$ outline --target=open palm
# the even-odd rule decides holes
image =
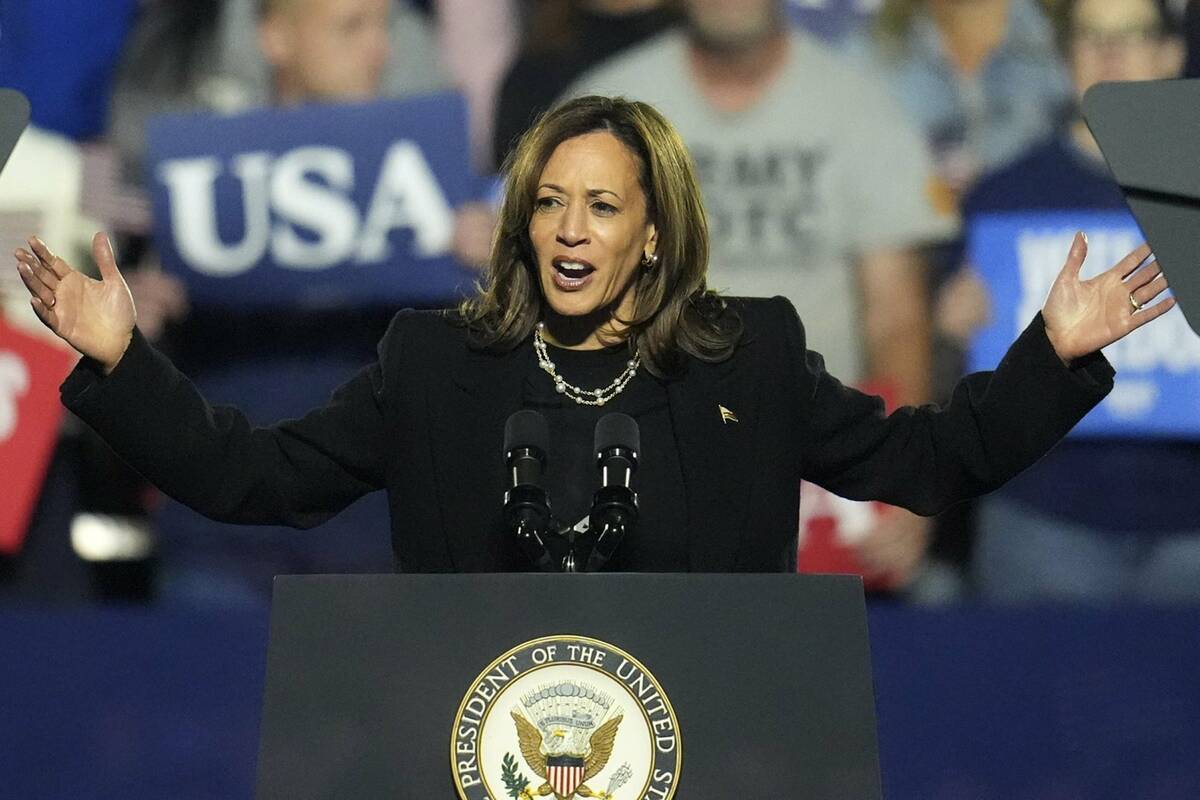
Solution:
[[[98,232],[92,240],[92,252],[101,274],[101,281],[87,277],[53,254],[41,240],[34,237],[29,240],[31,251],[17,249],[18,271],[31,295],[31,305],[42,322],[52,331],[82,354],[96,360],[109,372],[115,366],[128,346],[136,319],[136,311],[127,285],[117,267],[110,242],[104,234]]]
[[[1145,243],[1130,253],[1114,266],[1093,278],[1081,281],[1080,272],[1087,254],[1087,240],[1083,234],[1077,234],[1064,267],[1055,280],[1043,309],[1047,335],[1060,359],[1067,363],[1105,347],[1174,308],[1175,300],[1169,297],[1154,305],[1148,305],[1169,287],[1156,261],[1146,262],[1151,250]]]

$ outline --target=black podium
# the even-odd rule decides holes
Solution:
[[[574,798],[783,798],[865,800],[881,797],[865,610],[860,580],[842,576],[605,574],[597,575],[456,575],[288,576],[276,579],[258,769],[258,798]]]

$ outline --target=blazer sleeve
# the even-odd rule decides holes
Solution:
[[[302,417],[266,427],[253,427],[237,408],[209,405],[189,379],[136,330],[129,348],[112,373],[105,377],[94,362],[84,358],[59,389],[64,405],[91,426],[131,466],[168,495],[213,520],[246,524],[278,524],[307,529],[327,520],[362,495],[383,486],[386,472],[382,402],[385,386],[383,352],[398,345],[397,316],[379,346],[380,359],[337,389],[328,403]]]
[[[800,472],[803,477],[843,497],[859,500],[880,500],[927,516],[937,513],[956,502],[994,490],[1042,457],[1112,389],[1114,370],[1100,352],[1067,366],[1058,358],[1047,337],[1040,312],[1013,344],[994,371],[971,374],[961,379],[946,406],[903,407],[887,416],[882,400],[846,387],[825,371],[822,356],[806,349],[805,332],[791,304],[781,299],[794,382],[798,392]]]

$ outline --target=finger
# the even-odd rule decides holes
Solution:
[[[14,253],[17,262],[16,266],[19,273],[28,268],[37,261],[36,257],[22,249],[18,249]]]
[[[31,237],[28,241],[35,254],[34,259],[59,279],[63,279],[71,272],[71,268],[60,258],[53,254],[41,239],[37,237]]]
[[[54,294],[42,281],[37,278],[29,264],[19,261],[18,272],[24,284],[33,297],[37,299],[47,308],[51,308],[55,305]]]
[[[1171,310],[1176,305],[1176,301],[1174,297],[1168,297],[1152,306],[1146,306],[1130,317],[1131,324],[1129,330],[1132,331],[1156,319]]]
[[[53,263],[57,258],[54,254],[42,240],[35,236],[31,236],[27,240],[33,253],[47,266]]]
[[[1125,282],[1131,292],[1135,291],[1151,282],[1163,274],[1161,268],[1156,260],[1152,260],[1131,274]]]
[[[66,278],[73,270],[62,258],[57,257],[47,265],[49,269],[59,280]]]
[[[104,232],[98,232],[93,236],[92,245],[92,255],[99,268],[103,280],[114,280],[123,281],[117,265],[111,242]]]
[[[53,310],[46,307],[36,295],[31,298],[31,306],[36,315],[49,329],[54,330],[56,319]]]
[[[1127,278],[1141,266],[1151,254],[1151,250],[1148,243],[1144,243],[1132,251],[1113,267],[1113,271],[1117,272],[1123,280]]]
[[[60,281],[59,277],[38,258],[31,258],[24,261],[33,274],[53,292],[57,287]]]
[[[50,297],[54,297],[54,289],[47,283],[42,280],[41,275],[48,273],[43,268],[37,258],[28,260],[22,259],[17,259],[17,272],[25,283],[25,287],[29,289],[31,294],[38,286],[49,292]]]
[[[1086,234],[1079,230],[1074,238],[1061,274],[1077,279],[1084,263],[1088,249],[1088,244]]]
[[[14,255],[17,260],[26,264],[31,267],[37,264],[40,264],[40,260],[30,252],[22,248],[19,248],[14,251]]]
[[[1148,284],[1132,292],[1131,296],[1136,300],[1139,305],[1144,306],[1150,303],[1160,294],[1168,288],[1166,277],[1160,274],[1157,278]]]

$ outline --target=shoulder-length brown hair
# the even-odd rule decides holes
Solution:
[[[742,321],[706,283],[709,242],[706,216],[693,166],[683,142],[671,124],[650,105],[617,97],[585,96],[551,109],[523,136],[505,164],[507,183],[487,269],[477,294],[460,305],[460,315],[470,331],[473,345],[488,349],[511,350],[531,336],[543,313],[544,302],[529,230],[538,182],[545,166],[557,146],[570,138],[597,131],[608,131],[629,148],[639,164],[639,182],[646,199],[647,215],[656,227],[658,264],[638,270],[634,309],[631,318],[621,320],[630,349],[638,351],[649,372],[663,378],[682,369],[685,354],[709,362],[728,359],[742,335]]]

